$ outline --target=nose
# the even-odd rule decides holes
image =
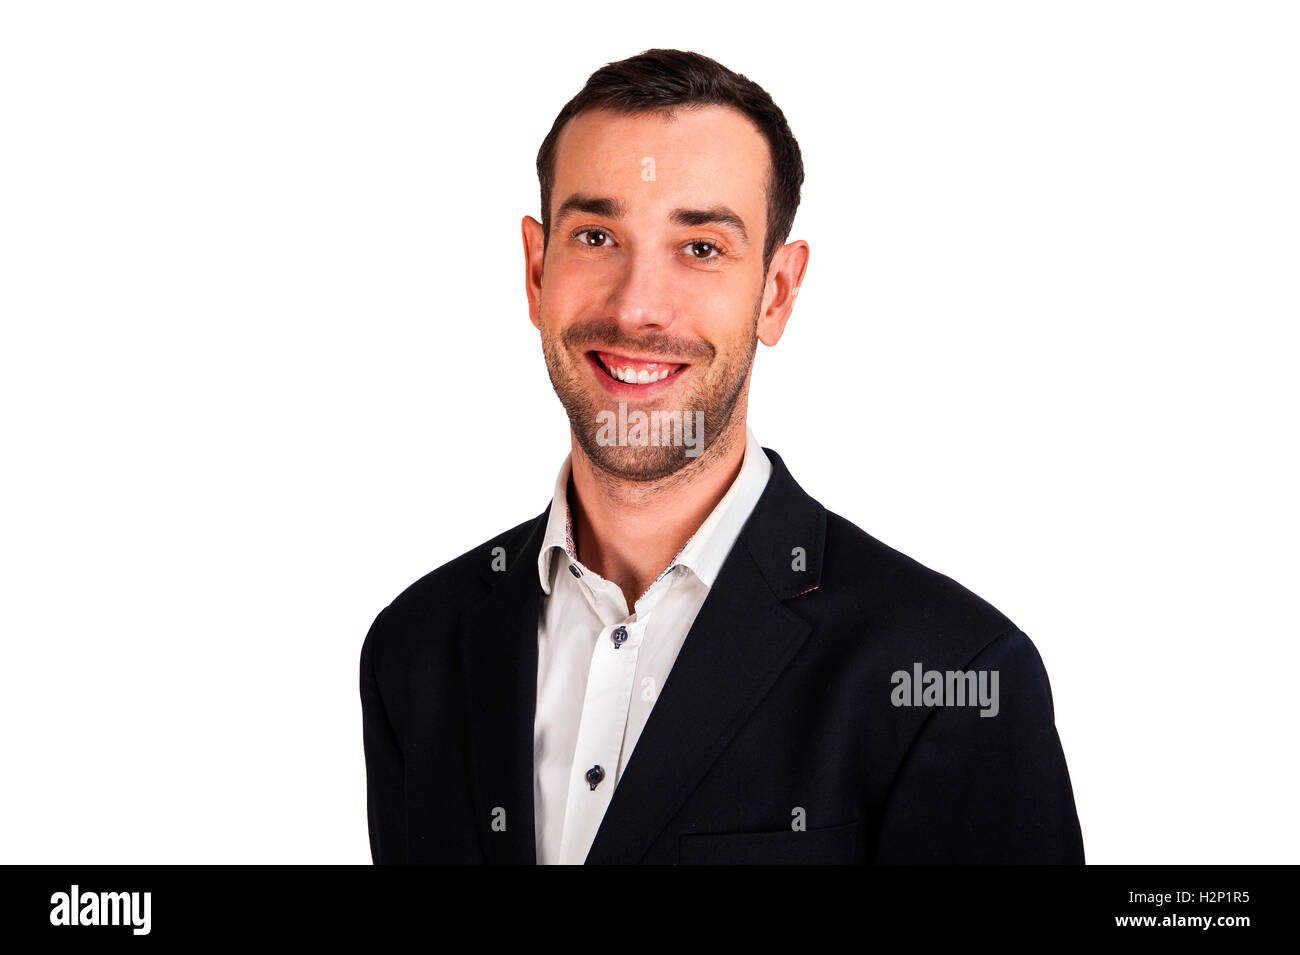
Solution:
[[[675,263],[645,247],[625,254],[608,303],[608,311],[625,333],[667,329],[673,322],[676,310],[671,268]]]

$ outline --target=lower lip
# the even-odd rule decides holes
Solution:
[[[649,398],[670,388],[676,381],[690,366],[684,365],[674,373],[663,379],[643,384],[627,383],[611,377],[600,364],[593,353],[588,352],[585,356],[596,376],[611,394],[619,398]]]

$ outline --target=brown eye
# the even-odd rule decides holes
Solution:
[[[608,238],[607,234],[599,230],[587,229],[577,234],[577,236],[583,243],[593,247],[598,247],[603,246]]]
[[[711,242],[701,241],[697,241],[688,244],[693,256],[700,259],[709,259],[721,256],[723,254],[719,248]]]

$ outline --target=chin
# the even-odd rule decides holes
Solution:
[[[622,480],[644,482],[650,482],[664,479],[676,473],[700,458],[687,456],[685,447],[635,447],[600,445],[592,433],[584,433],[579,436],[579,444],[596,469]]]

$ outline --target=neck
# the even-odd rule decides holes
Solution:
[[[739,474],[744,458],[746,442],[745,420],[741,415],[693,461],[664,479],[648,482],[621,479],[598,468],[572,438],[572,468],[573,498],[571,502],[576,546],[582,563],[621,588],[629,611],[714,509]]]

